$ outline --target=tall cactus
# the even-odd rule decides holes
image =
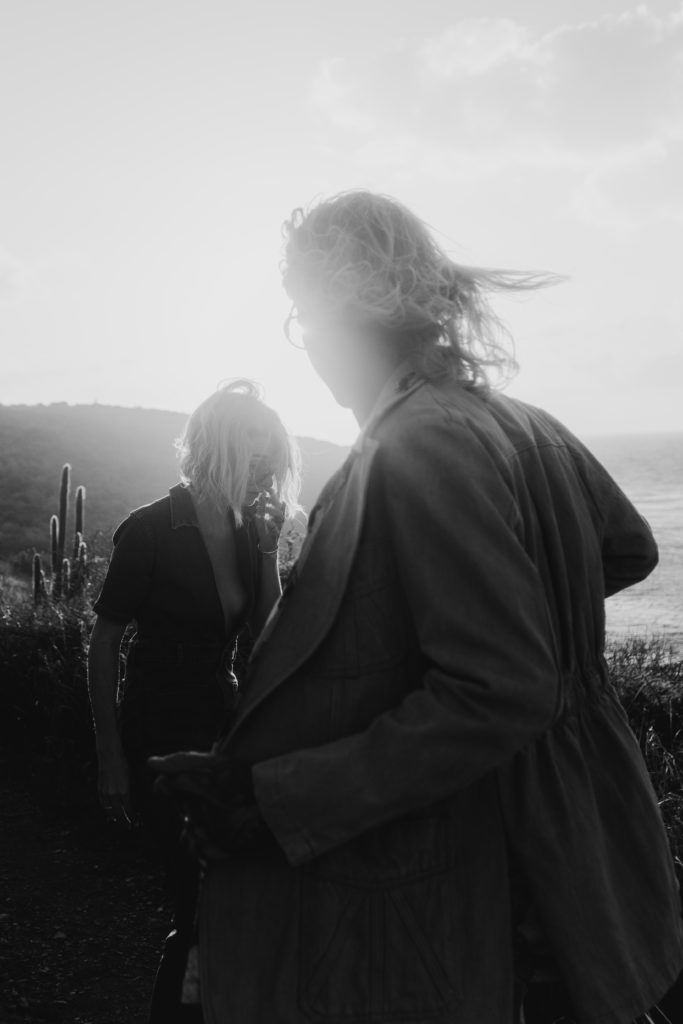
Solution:
[[[71,566],[71,578],[69,590],[69,595],[74,596],[81,592],[85,586],[87,575],[87,546],[84,540],[84,526],[86,490],[84,486],[78,486],[76,494],[74,545]]]
[[[85,487],[79,486],[76,492],[76,510],[75,533],[76,537],[83,537],[84,533],[84,508],[86,493]],[[73,557],[76,557],[78,552],[76,550]]]
[[[70,581],[68,590],[68,594],[71,598],[81,592],[84,588],[87,576],[87,546],[85,542],[82,538],[81,533],[77,532],[75,537],[74,548],[74,553],[71,560],[70,569]]]
[[[51,585],[49,591],[53,601],[69,598],[81,593],[85,586],[87,578],[87,547],[83,538],[84,528],[84,509],[86,492],[83,486],[77,487],[76,498],[74,540],[71,559],[65,556],[66,538],[66,530],[69,501],[71,466],[67,463],[62,468],[59,504],[59,515],[53,515],[50,520]],[[34,559],[34,575],[33,586],[35,603],[38,605],[47,591],[44,574],[41,567],[40,556],[36,555]]]
[[[71,467],[68,463],[63,466],[61,480],[59,510],[59,548],[62,560],[64,556],[64,552],[66,536],[66,524],[69,500],[70,480]]]
[[[58,516],[52,515],[50,519],[50,541],[51,563],[51,569],[53,580],[58,570],[59,561],[58,558]]]
[[[71,467],[68,463],[63,466],[61,480],[59,507],[59,515],[57,518],[56,531],[51,529],[53,578],[52,595],[54,600],[59,600],[68,590],[64,580],[64,557],[66,534],[66,526],[69,498],[70,476]],[[55,518],[51,519],[51,526]]]

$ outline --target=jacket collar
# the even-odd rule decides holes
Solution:
[[[282,597],[273,610],[255,645],[237,718],[225,742],[229,742],[260,704],[307,661],[323,641],[332,627],[344,596],[363,525],[369,480],[379,443],[372,435],[380,421],[425,382],[415,374],[408,378],[405,372],[388,381],[346,462],[326,484],[312,526]]]
[[[169,490],[170,502],[171,524],[172,529],[176,529],[183,526],[193,526],[198,527],[198,521],[194,505],[189,488],[183,484],[179,483]]]
[[[377,426],[386,415],[409,394],[416,390],[426,382],[412,367],[410,361],[404,360],[397,368],[384,385],[377,398],[369,416],[353,446],[353,450],[360,453],[369,438],[371,438]]]

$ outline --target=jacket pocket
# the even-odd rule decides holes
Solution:
[[[403,1024],[451,1019],[453,1005],[459,1000],[461,991],[458,927],[461,917],[454,866],[444,863],[442,842],[436,842],[431,863],[408,856],[400,871],[394,855],[382,871],[377,859],[377,844],[365,842],[358,855],[358,871],[350,871],[349,850],[342,851],[340,870],[335,870],[334,858],[324,857],[322,865],[313,864],[302,873],[300,920],[300,1008],[310,1019],[328,1022]],[[404,820],[403,828],[412,839],[408,846],[416,853],[416,829],[424,838],[447,823]],[[374,847],[368,859],[368,846]]]

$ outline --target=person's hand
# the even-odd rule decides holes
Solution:
[[[285,505],[277,499],[273,490],[261,491],[255,501],[242,510],[243,517],[248,521],[253,521],[257,534],[259,546],[262,553],[273,555],[277,553],[278,544],[285,518]]]
[[[245,857],[254,857],[267,850],[275,848],[274,838],[268,829],[255,803],[246,803],[225,809],[220,819],[200,819],[196,813],[185,815],[183,838],[191,853],[204,865],[214,861],[238,860]]]
[[[213,753],[189,751],[148,758],[148,767],[157,776],[154,789],[156,795],[176,806],[184,824],[183,840],[192,854],[202,863],[225,858],[222,849],[213,842],[202,823],[206,808],[203,803],[204,790],[210,784],[217,767],[217,759]]]
[[[175,802],[184,820],[186,840],[197,857],[204,862],[213,860],[228,859],[254,852],[263,847],[270,835],[253,798],[250,771],[212,753],[180,752],[163,757],[152,757],[148,762],[150,769],[159,775],[154,789]]]
[[[104,752],[98,751],[98,795],[100,803],[109,821],[130,826],[133,820],[133,813],[130,792],[129,770],[127,761],[122,751],[118,750]]]

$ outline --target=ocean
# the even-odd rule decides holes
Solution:
[[[584,438],[585,443],[606,468],[651,526],[659,547],[660,559],[658,566],[646,580],[607,600],[607,639],[619,639],[629,635],[649,636],[660,635],[672,647],[677,657],[683,657],[683,433]]]

